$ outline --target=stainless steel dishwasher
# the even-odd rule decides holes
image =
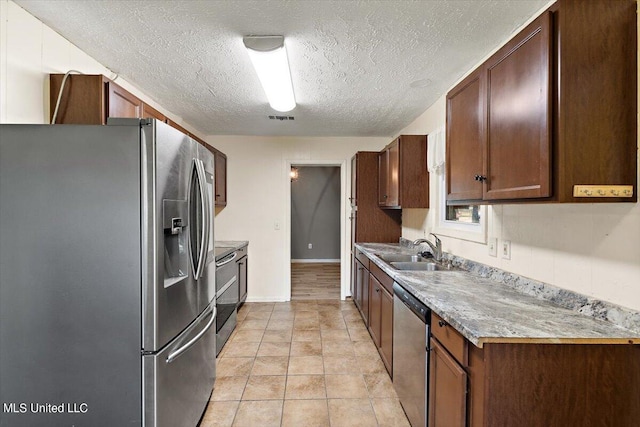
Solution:
[[[393,287],[394,295],[393,346],[393,384],[402,406],[412,427],[423,427],[427,426],[429,370],[430,309],[394,281]]]

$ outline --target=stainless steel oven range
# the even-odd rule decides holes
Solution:
[[[224,345],[233,331],[237,323],[237,308],[239,301],[238,267],[235,261],[237,257],[237,253],[234,249],[229,253],[230,248],[216,248],[216,304],[218,312],[216,331],[216,340],[217,354],[219,354]]]

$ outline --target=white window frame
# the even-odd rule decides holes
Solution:
[[[440,171],[435,174],[437,176],[436,185],[436,198],[435,221],[434,232],[437,234],[454,238],[464,240],[485,244],[487,243],[487,223],[488,209],[486,205],[481,205],[479,210],[480,218],[480,222],[476,224],[447,220],[446,217],[446,180],[444,171]]]

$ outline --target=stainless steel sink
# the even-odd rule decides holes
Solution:
[[[382,255],[376,255],[384,261],[388,263],[421,263],[426,262],[429,260],[419,255],[413,255],[391,254],[386,254]]]
[[[435,262],[390,262],[390,265],[394,268],[399,270],[412,271],[455,271],[455,268],[450,268],[444,265],[433,263]]]

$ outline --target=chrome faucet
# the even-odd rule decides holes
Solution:
[[[426,243],[430,248],[436,262],[441,262],[442,258],[442,242],[434,233],[430,233],[435,239],[435,244],[427,239],[418,239],[413,242],[414,247],[422,243]]]

